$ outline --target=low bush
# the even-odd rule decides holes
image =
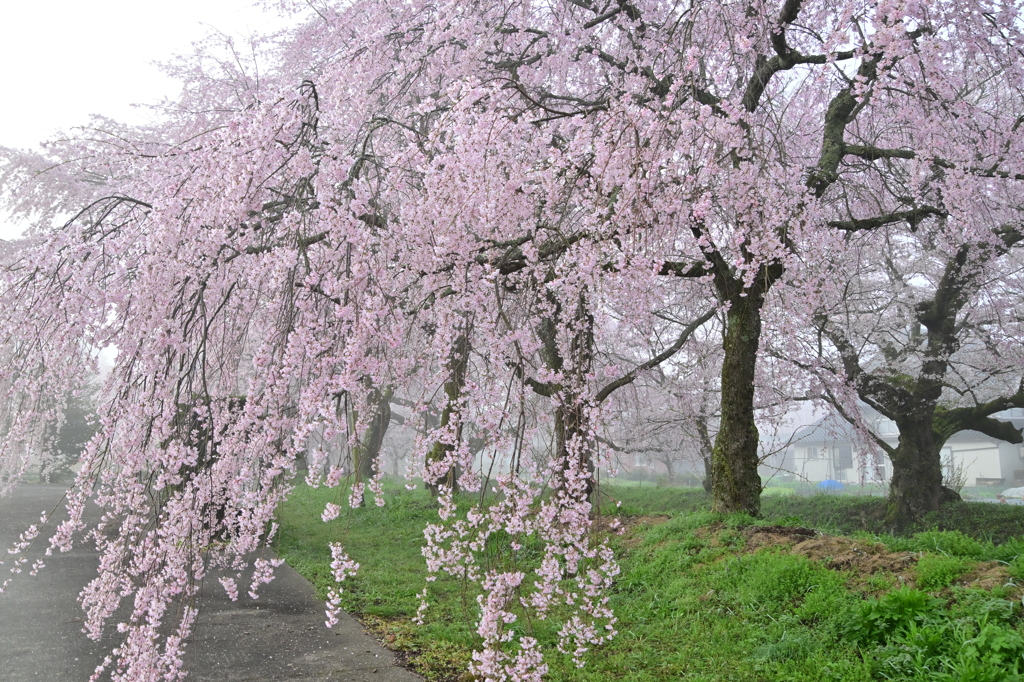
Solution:
[[[1004,544],[1012,538],[1020,536],[1024,527],[1024,506],[995,504],[982,502],[955,502],[944,505],[938,510],[925,515],[920,529],[957,530],[971,537],[988,540],[997,545]]]

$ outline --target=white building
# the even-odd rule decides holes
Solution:
[[[888,480],[892,474],[892,464],[880,448],[867,446],[845,419],[833,414],[795,432],[787,449],[776,458],[773,467],[784,480],[803,480],[811,482],[834,480],[846,483],[864,483]],[[942,448],[943,473],[948,481],[959,477],[965,486],[984,486],[1007,487],[1024,485],[1024,451],[1021,446],[996,439],[976,431],[962,431],[951,437]],[[894,448],[898,442],[899,433],[894,422],[865,407],[864,416],[868,418],[875,433]],[[994,415],[1024,429],[1024,410],[1016,408]]]

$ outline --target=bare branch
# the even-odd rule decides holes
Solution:
[[[661,353],[635,368],[623,376],[611,382],[598,392],[595,398],[595,403],[601,403],[617,389],[633,382],[639,373],[657,366],[677,353],[682,347],[690,336],[701,326],[713,317],[718,308],[711,308],[687,326],[672,345]]]

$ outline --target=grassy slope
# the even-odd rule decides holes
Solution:
[[[884,523],[886,500],[880,497],[822,493],[814,495],[762,495],[762,515],[765,520],[776,522],[794,521],[828,532],[846,535],[857,532],[884,534],[892,531]],[[912,528],[911,532],[926,530],[958,530],[970,536],[1001,543],[1012,537],[1024,535],[1024,507],[976,502],[960,502],[946,505],[942,509],[927,516],[922,524]],[[624,512],[635,514],[674,514],[710,509],[710,498],[701,488],[640,488],[611,486],[608,498],[621,501]]]
[[[998,559],[1012,563],[1018,583],[1024,582],[1024,560],[1014,558],[1024,542],[1007,539],[1024,531],[1024,508],[975,503],[954,505],[928,520],[930,527],[967,533],[925,533],[909,538],[878,537],[898,550],[927,551],[925,582],[940,600],[915,611],[865,597],[894,591],[898,576],[855,576],[784,551],[746,552],[743,529],[752,519],[712,517],[703,490],[606,487],[606,501],[622,501],[617,513],[624,518],[664,513],[672,518],[640,522],[615,541],[623,570],[612,596],[620,636],[591,656],[584,670],[576,670],[558,654],[549,655],[552,680],[798,680],[945,679],[978,682],[1012,679],[1005,659],[996,660],[996,672],[954,660],[991,620],[989,635],[1004,637],[1006,646],[994,645],[996,654],[1011,656],[1023,630],[1019,611],[1005,611],[1013,586],[984,592],[945,587],[980,560]],[[341,542],[362,567],[358,577],[345,584],[343,608],[359,615],[390,647],[410,653],[413,667],[433,680],[459,679],[474,643],[475,593],[453,579],[432,582],[426,626],[411,626],[426,573],[419,551],[424,525],[437,517],[429,499],[420,491],[391,490],[385,507],[354,510],[327,524],[318,519],[326,501],[340,502],[340,491],[299,487],[280,512],[279,552],[324,594],[330,583],[328,541]],[[877,499],[837,495],[765,497],[763,523],[802,525],[838,532],[880,533]],[[870,630],[871,623],[890,623],[893,607],[944,644],[927,647],[906,640],[903,626]],[[553,641],[550,626],[533,632],[542,641]],[[994,608],[1001,616],[985,615]]]

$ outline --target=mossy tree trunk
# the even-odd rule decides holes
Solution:
[[[571,399],[556,407],[554,425],[556,460],[560,468],[556,473],[556,477],[562,485],[571,471],[585,475],[585,482],[580,494],[589,500],[595,488],[595,468],[593,457],[596,444],[590,434],[586,417],[584,404],[578,399]]]
[[[920,405],[916,411],[897,405],[887,406],[900,432],[898,444],[888,452],[893,465],[886,521],[900,530],[921,519],[929,512],[938,510],[944,503],[961,500],[959,493],[944,484],[941,456],[942,447],[952,435],[965,430],[977,431],[995,439],[1017,444],[1024,442],[1024,435],[1012,423],[992,418],[993,414],[1014,407],[1024,407],[1024,385],[1015,394],[970,407],[947,409],[938,406],[938,397],[933,404]],[[932,383],[931,379],[919,378],[918,384]]]
[[[944,440],[937,439],[932,427],[932,416],[928,410],[914,418],[906,418],[896,421],[900,432],[899,444],[890,455],[893,467],[886,521],[895,526],[904,526],[913,520],[922,518],[928,512],[937,510],[948,497],[944,492],[940,453]]]
[[[542,343],[540,353],[545,366],[551,372],[564,375],[560,384],[529,382],[536,393],[557,399],[554,414],[554,456],[559,469],[554,472],[554,478],[560,486],[565,482],[567,474],[573,470],[584,474],[586,481],[580,494],[589,499],[594,489],[594,466],[593,457],[596,446],[587,423],[587,406],[583,395],[585,375],[590,371],[593,359],[593,318],[588,311],[585,293],[581,293],[570,319],[563,320],[561,304],[553,297],[548,298],[554,309],[553,314],[545,318],[537,325],[537,334]],[[569,356],[567,364],[559,348],[558,339],[559,326],[565,324],[570,328]]]
[[[754,417],[754,382],[761,328],[761,311],[763,304],[763,293],[755,289],[746,291],[746,295],[730,297],[723,342],[724,354],[721,376],[721,415],[719,429],[712,454],[712,480],[713,510],[720,513],[744,512],[756,516],[760,511],[761,479],[758,472],[759,456],[759,436]]]

